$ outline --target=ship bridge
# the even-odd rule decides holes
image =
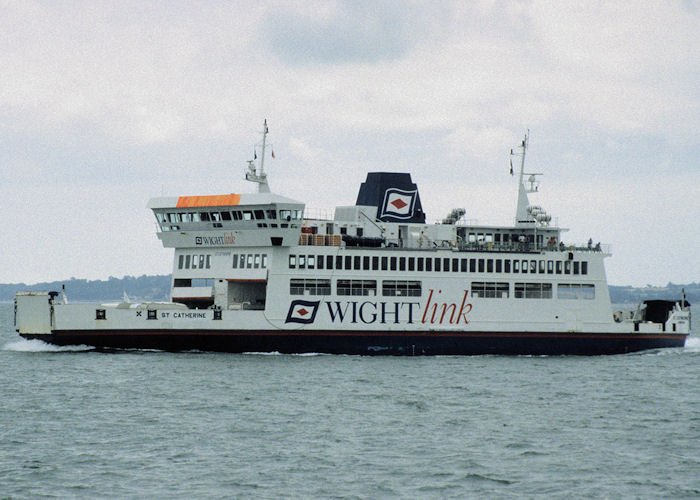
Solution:
[[[172,248],[235,246],[239,247],[282,246],[292,246],[298,243],[304,208],[304,204],[295,200],[271,193],[253,193],[251,194],[238,194],[168,197],[152,198],[148,204],[148,208],[152,209],[156,217],[160,231],[158,237],[165,247]]]

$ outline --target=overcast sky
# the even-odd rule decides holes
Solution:
[[[144,206],[152,196],[212,194],[254,191],[242,176],[266,117],[276,158],[266,163],[273,191],[306,202],[307,207],[326,209],[354,203],[359,185],[369,171],[407,171],[417,183],[428,219],[437,220],[458,206],[481,223],[511,223],[515,212],[516,182],[508,173],[509,152],[530,128],[529,169],[544,173],[540,194],[530,200],[544,207],[568,231],[563,237],[570,242],[600,241],[612,245],[613,256],[606,261],[610,284],[654,285],[700,281],[700,2],[695,0],[652,2],[469,1],[441,2],[356,1],[340,2],[178,2],[0,1],[0,211],[1,215],[0,282],[33,282],[78,278],[170,273],[173,252],[162,248],[155,235],[155,218]]]

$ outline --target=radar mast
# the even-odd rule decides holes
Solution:
[[[252,160],[248,160],[248,171],[245,176],[246,180],[257,183],[259,193],[269,193],[270,189],[267,180],[267,175],[264,171],[264,164],[266,144],[266,140],[268,132],[267,119],[264,120],[263,136],[261,148],[261,156],[258,168],[254,163],[257,158],[257,154],[254,150],[254,157]]]

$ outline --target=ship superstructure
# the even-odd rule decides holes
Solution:
[[[369,172],[354,205],[336,207],[333,217],[312,217],[305,213],[305,203],[271,193],[264,164],[268,127],[264,125],[261,159],[248,163],[246,179],[257,184],[257,193],[153,198],[147,206],[155,213],[163,246],[174,249],[171,303],[62,304],[55,295],[24,293],[16,296],[18,330],[24,337],[105,347],[218,350],[235,352],[262,351],[367,354],[604,354],[683,345],[691,324],[687,301],[649,301],[633,313],[612,313],[603,260],[610,255],[606,245],[572,245],[561,240],[563,231],[541,207],[530,205],[528,195],[539,190],[538,173],[525,173],[528,136],[513,155],[520,158],[516,212],[512,226],[476,225],[464,220],[465,209],[455,209],[437,224],[427,224],[418,189],[408,173]]]

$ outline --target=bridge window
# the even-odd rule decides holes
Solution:
[[[106,318],[106,310],[104,309],[96,309],[96,314],[95,319],[98,320],[105,320]]]

